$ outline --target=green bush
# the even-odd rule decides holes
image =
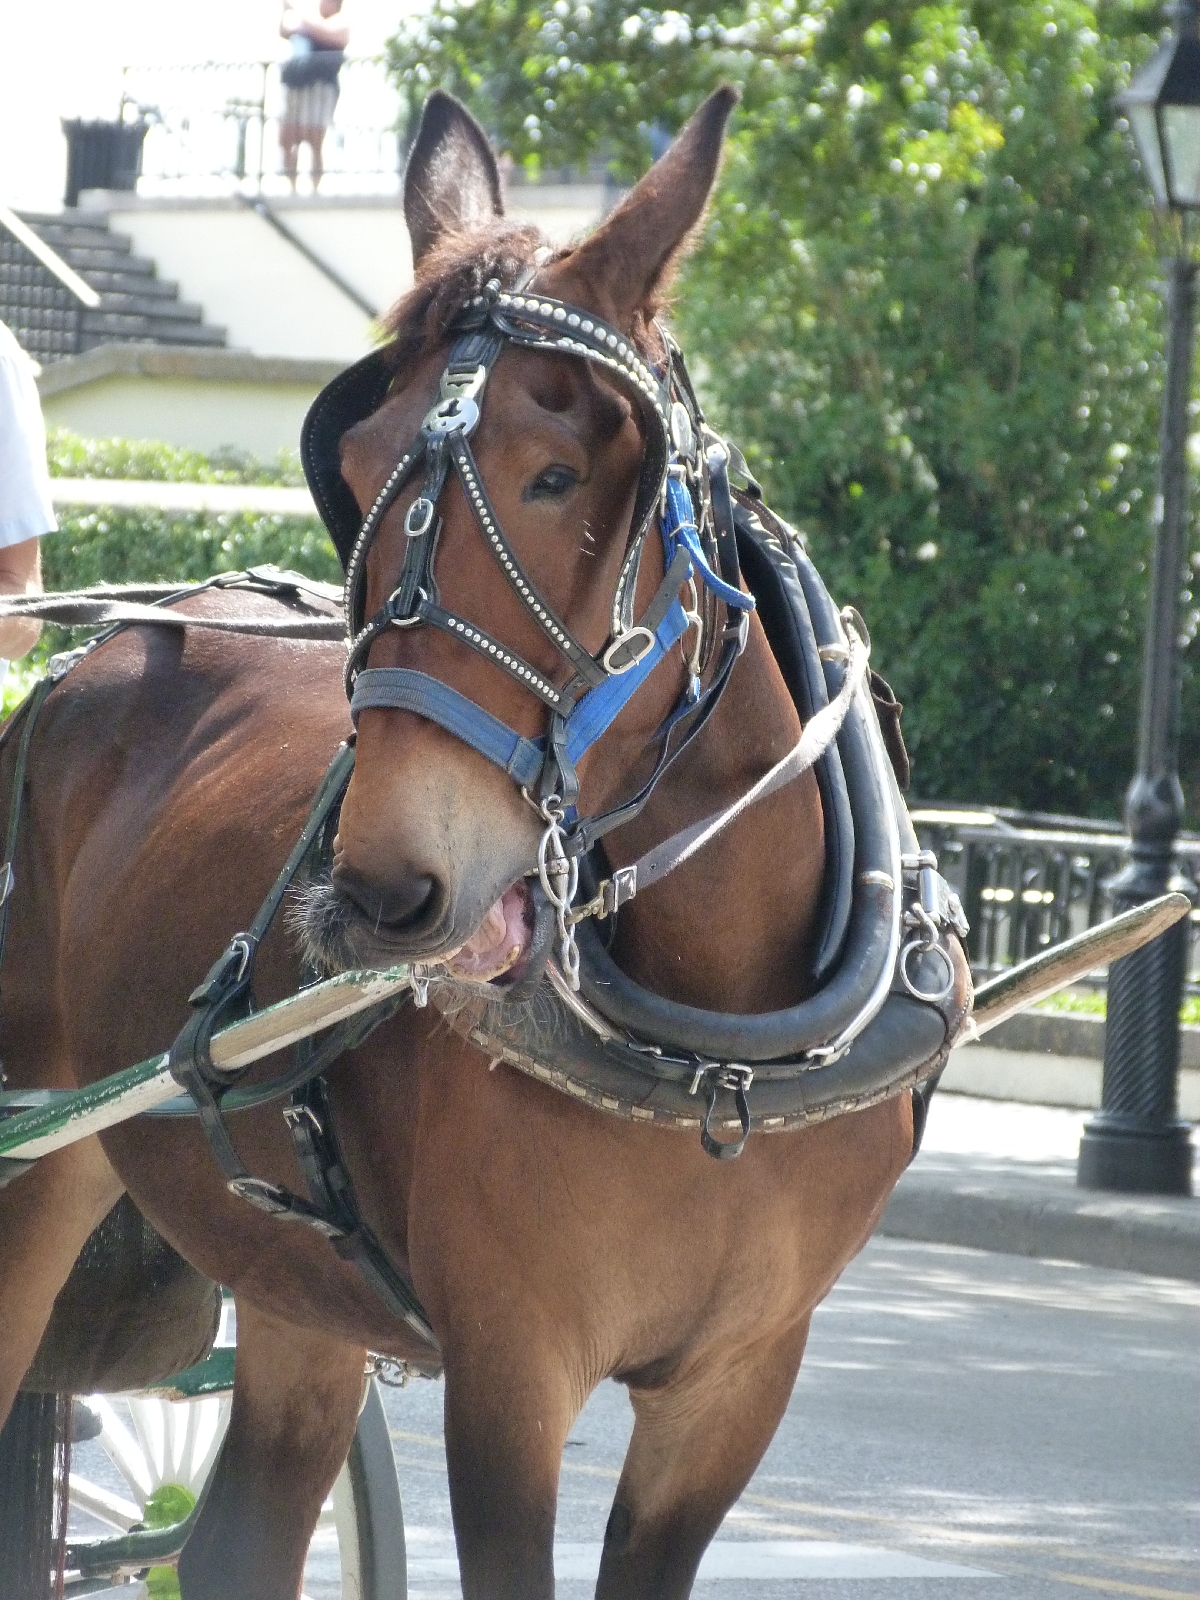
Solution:
[[[162,512],[146,508],[79,506],[58,509],[59,531],[42,539],[43,582],[47,591],[71,590],[102,583],[198,581],[217,573],[271,563],[335,585],[341,578],[340,562],[318,518],[254,513],[227,514]],[[295,452],[285,452],[272,464],[228,451],[209,456],[155,442],[87,439],[55,430],[47,440],[51,476],[292,486],[305,481]],[[82,641],[85,633],[47,627],[33,652],[11,668],[4,689],[2,709],[6,716],[42,673],[49,657]]]

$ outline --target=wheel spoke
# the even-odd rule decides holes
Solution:
[[[142,1511],[139,1506],[71,1472],[68,1479],[71,1505],[85,1511],[107,1525],[123,1533],[127,1532],[141,1520]]]
[[[153,1485],[139,1444],[120,1419],[111,1403],[103,1396],[89,1397],[88,1404],[98,1411],[102,1421],[102,1431],[99,1437],[99,1443],[122,1475],[142,1506]]]

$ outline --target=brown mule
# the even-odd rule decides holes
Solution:
[[[441,1346],[453,1512],[465,1600],[549,1600],[558,1469],[567,1432],[590,1392],[607,1376],[627,1384],[637,1420],[606,1532],[598,1596],[671,1600],[689,1595],[702,1553],[765,1451],[795,1383],[812,1311],[868,1237],[913,1147],[909,1094],[801,1131],[752,1138],[737,1162],[710,1161],[694,1137],[606,1117],[481,1055],[430,1010],[404,1012],[328,1073],[333,1115],[363,1213],[423,1301]],[[349,728],[337,648],[132,630],[95,652],[50,697],[34,742],[0,1023],[0,1049],[11,1086],[83,1084],[164,1047],[185,1018],[185,996],[233,931],[247,923],[294,840],[324,766]],[[141,1120],[72,1149],[0,1191],[0,1416],[17,1388],[77,1249],[122,1187],[188,1261],[234,1290],[240,1311],[237,1386],[229,1441],[180,1571],[186,1600],[296,1600],[306,1540],[352,1435],[366,1348],[428,1363],[429,1355],[320,1236],[258,1213],[227,1192],[196,1125]],[[432,98],[406,182],[418,285],[391,317],[400,364],[387,401],[345,439],[343,473],[364,513],[427,412],[446,358],[445,319],[487,280],[537,267],[540,291],[599,312],[654,354],[653,322],[672,264],[704,213],[732,95],[721,91],[700,110],[673,147],[588,241],[546,260],[536,233],[501,220],[499,179],[482,134],[452,100]],[[495,971],[497,933],[522,939],[506,898],[532,865],[541,823],[506,776],[439,727],[407,711],[374,709],[359,718],[357,766],[340,815],[332,885],[309,933],[336,960],[445,962],[467,979]],[[493,503],[524,565],[590,651],[603,645],[644,443],[627,395],[586,362],[510,348],[498,359],[473,445]],[[766,800],[622,916],[618,958],[629,974],[670,998],[748,1014],[802,998],[824,862],[820,797],[810,774]],[[757,619],[723,702],[636,821],[609,841],[615,865],[739,794],[795,743],[800,722]],[[547,673],[557,664],[480,543],[460,490],[445,493],[437,572],[445,599]],[[421,627],[382,635],[370,665],[420,667],[532,738],[545,730],[539,703],[444,635]],[[582,805],[592,812],[629,791],[645,767],[647,740],[685,681],[680,657],[658,669],[580,766]],[[253,1172],[297,1190],[303,1181],[277,1106],[233,1118],[237,1148]],[[368,613],[384,602],[399,570],[415,483],[388,512],[367,565]],[[300,964],[287,935],[273,932],[259,962],[261,1000],[294,989]],[[662,561],[647,554],[639,605],[662,578]],[[188,603],[218,613],[233,603],[217,593]]]

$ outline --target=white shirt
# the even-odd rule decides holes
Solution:
[[[6,325],[0,321],[0,547],[5,547],[58,530],[50,495],[50,482],[46,459],[46,435],[31,362]]]

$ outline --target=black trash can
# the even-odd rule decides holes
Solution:
[[[90,189],[133,191],[141,171],[143,142],[149,125],[145,120],[122,121],[63,119],[62,126],[68,145],[67,179],[64,199],[67,206],[76,207],[80,191]]]

